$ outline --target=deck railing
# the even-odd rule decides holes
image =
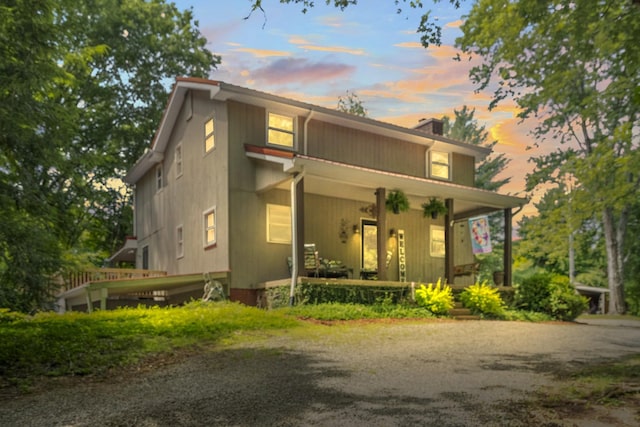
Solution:
[[[94,269],[88,269],[83,271],[73,272],[67,275],[63,279],[62,290],[65,291],[75,288],[89,282],[112,280],[130,279],[134,279],[165,276],[168,274],[164,271],[135,269],[117,268],[98,268]]]

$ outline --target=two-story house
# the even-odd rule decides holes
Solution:
[[[222,82],[195,78],[177,78],[152,145],[128,173],[125,180],[135,188],[136,268],[166,271],[169,276],[225,271],[231,299],[255,305],[256,291],[261,283],[305,274],[303,267],[304,244],[313,243],[320,257],[341,261],[351,272],[353,279],[373,270],[380,280],[431,281],[444,277],[454,282],[453,266],[473,262],[467,219],[498,210],[505,212],[506,232],[510,236],[511,209],[525,204],[527,200],[474,188],[475,165],[491,150],[442,137],[442,122],[427,119],[410,129]],[[385,195],[398,188],[408,196],[412,209],[397,215],[385,210]],[[445,202],[449,212],[434,219],[423,214],[421,204],[435,197]],[[505,249],[506,283],[510,281],[510,246]]]

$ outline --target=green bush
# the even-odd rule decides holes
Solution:
[[[428,286],[421,284],[419,289],[415,290],[415,300],[418,305],[424,307],[432,313],[438,315],[446,315],[454,307],[454,301],[451,288],[445,284],[442,285],[440,278],[436,284],[429,283]]]
[[[397,304],[406,300],[409,294],[409,284],[405,287],[398,287],[375,285],[373,281],[371,285],[356,285],[325,283],[311,283],[303,282],[296,286],[295,295],[296,304],[318,304],[331,302],[349,304],[360,304],[371,305],[384,303],[391,304]]]
[[[464,289],[460,295],[460,299],[463,305],[475,314],[481,314],[494,317],[498,317],[503,314],[505,305],[497,289],[486,284],[486,281],[481,284],[477,283]]]
[[[544,272],[542,273],[536,273],[526,278],[523,278],[520,284],[516,285],[516,290],[514,300],[515,305],[517,309],[544,313],[549,315],[556,319],[567,321],[574,319],[587,309],[588,305],[586,299],[576,293],[575,289],[570,285],[568,277]]]

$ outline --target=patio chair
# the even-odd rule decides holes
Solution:
[[[316,249],[316,245],[312,243],[313,244],[304,244],[304,267],[306,271],[308,277],[311,273],[313,277],[319,277],[319,273],[320,263],[318,252]]]

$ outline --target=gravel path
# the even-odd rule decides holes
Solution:
[[[526,410],[526,400],[540,387],[554,383],[552,374],[587,363],[640,353],[640,322],[629,323],[568,324],[482,321],[431,321],[318,326],[305,331],[295,330],[258,340],[249,340],[187,357],[177,363],[104,382],[83,381],[16,398],[0,400],[0,426],[407,426],[526,426],[541,425]],[[568,421],[557,420],[547,426],[575,425]],[[623,420],[616,424],[599,424],[592,419],[590,425],[627,425]]]

